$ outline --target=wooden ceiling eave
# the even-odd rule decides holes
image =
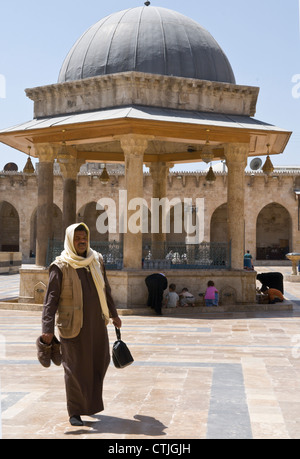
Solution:
[[[49,143],[56,144],[60,143],[64,140],[70,145],[81,145],[95,142],[95,138],[100,143],[114,140],[117,136],[129,134],[136,134],[154,137],[162,142],[173,142],[203,144],[207,139],[207,129],[210,128],[209,137],[210,141],[221,144],[232,143],[250,143],[251,139],[255,136],[262,138],[266,138],[272,135],[276,137],[284,135],[285,139],[284,144],[287,143],[291,133],[267,129],[249,129],[241,127],[230,127],[213,125],[184,123],[166,121],[148,120],[141,120],[125,118],[121,119],[108,120],[86,123],[80,123],[19,131],[12,131],[0,134],[0,141],[21,151],[27,153],[29,144],[33,147],[31,151],[32,156],[36,156],[34,149],[34,145],[40,143]],[[80,152],[80,156],[84,157],[84,152]],[[93,152],[92,157],[97,153]],[[108,157],[112,154],[108,152]],[[120,156],[115,160],[120,160]]]
[[[32,138],[34,143],[59,142],[63,140],[76,142],[78,140],[84,139],[89,140],[95,137],[105,137],[132,133],[146,135],[175,138],[184,140],[185,136],[188,139],[192,138],[196,140],[206,140],[207,136],[206,130],[210,129],[211,140],[220,141],[220,137],[224,138],[232,131],[240,132],[239,137],[244,139],[249,138],[248,130],[240,128],[229,128],[203,124],[196,124],[149,120],[137,120],[125,118],[125,119],[99,121],[91,123],[81,123],[57,126],[39,129],[29,129],[25,131],[17,131],[1,134],[1,136],[28,137]]]
[[[249,142],[250,136],[249,130],[240,128],[227,128],[216,126],[199,125],[186,123],[181,123],[160,121],[123,119],[97,122],[90,125],[86,123],[64,126],[59,128],[55,127],[32,130],[30,137],[32,137],[34,143],[56,143],[64,140],[75,143],[85,139],[87,143],[95,138],[105,138],[118,136],[132,133],[142,135],[159,137],[166,140],[189,141],[200,141],[205,142],[207,138],[207,129],[210,128],[210,140],[216,142],[225,143],[234,141],[243,143]],[[29,136],[28,130],[26,135]]]

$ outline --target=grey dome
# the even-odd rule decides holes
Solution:
[[[68,54],[62,66],[58,79],[59,83],[92,77],[130,71],[222,82],[235,84],[235,78],[230,64],[225,54],[210,33],[193,20],[177,12],[159,7],[145,6],[124,10],[107,16],[88,29],[78,40]]]

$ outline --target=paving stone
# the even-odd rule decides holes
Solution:
[[[229,439],[300,439],[300,284],[285,282],[286,296],[293,300],[294,307],[293,311],[254,312],[210,314],[195,313],[187,315],[140,316],[132,315],[124,316],[122,337],[132,352],[136,362],[131,366],[119,371],[110,364],[104,384],[104,411],[93,416],[82,416],[85,424],[81,429],[69,425],[66,407],[63,368],[52,365],[48,370],[40,365],[36,358],[35,339],[40,334],[41,313],[36,311],[0,310],[0,366],[2,439],[61,439],[86,438],[114,440],[121,439],[170,439],[175,440],[224,438]],[[1,295],[11,298],[18,281],[12,274],[0,286]],[[108,328],[111,346],[115,339],[114,329],[110,324]]]

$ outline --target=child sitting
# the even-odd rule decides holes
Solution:
[[[176,285],[172,283],[172,284],[169,285],[169,293],[167,293],[165,297],[166,301],[166,305],[165,303],[166,308],[176,308],[178,305],[179,297],[175,290],[176,290]]]
[[[193,306],[195,306],[195,299],[193,295],[189,292],[187,288],[183,288],[181,293],[179,294],[180,298],[180,305],[184,307],[189,305],[190,304]]]

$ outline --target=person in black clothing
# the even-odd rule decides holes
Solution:
[[[163,293],[169,284],[165,275],[161,273],[155,273],[146,277],[145,281],[148,291],[148,298],[147,305],[156,311],[157,316],[162,314],[161,308],[162,310]]]
[[[265,286],[279,290],[283,295],[284,293],[284,289],[283,276],[281,273],[277,272],[271,272],[269,273],[265,273],[259,274],[257,275],[257,279],[261,282],[263,286]]]

